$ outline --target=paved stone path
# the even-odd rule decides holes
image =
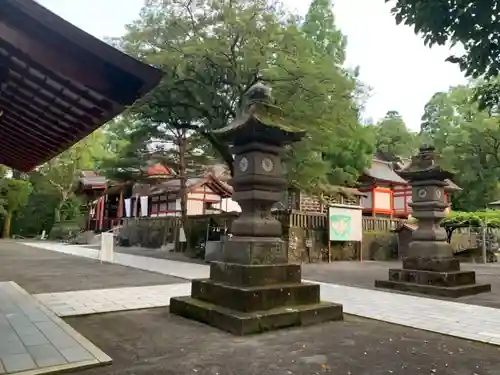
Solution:
[[[190,292],[190,283],[184,283],[180,284],[175,284],[152,286],[105,289],[55,293],[39,294],[34,296],[56,314],[61,317],[84,315],[100,313],[144,309],[148,308],[161,307],[168,305],[170,298],[181,295],[188,295]]]
[[[0,282],[0,374],[42,374],[48,372],[62,371],[101,364],[110,363],[110,358],[63,321],[48,310],[14,282]]]
[[[322,299],[343,304],[346,313],[410,327],[449,335],[461,338],[484,342],[500,346],[500,309],[491,308],[460,303],[365,289],[325,283],[319,283],[321,287]],[[120,264],[188,279],[208,277],[209,267],[204,265],[185,263],[116,253],[115,262]],[[134,301],[144,297],[149,287],[107,290],[99,301],[99,291],[88,291],[89,295],[95,302],[95,310],[98,311],[99,304],[109,306],[117,300]],[[80,256],[98,258],[98,251],[79,246],[48,243],[26,243],[26,245]],[[170,298],[176,291],[184,291],[178,295],[185,295],[189,294],[190,287],[189,283],[164,286],[155,290],[155,294],[150,307],[158,307],[163,299],[163,306],[167,306]],[[72,300],[76,292],[52,294],[52,309],[57,304],[56,300],[62,303]],[[118,310],[126,309],[117,306]],[[141,307],[146,307],[146,301]]]

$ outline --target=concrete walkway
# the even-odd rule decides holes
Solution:
[[[492,344],[500,346],[500,310],[486,307],[419,297],[318,282],[321,286],[322,299],[343,304],[346,313],[410,327]],[[128,309],[122,301],[135,301],[140,304],[141,308],[167,306],[172,295],[187,295],[189,291],[189,283],[162,286],[154,289],[154,295],[148,303],[146,296],[150,287],[124,288],[101,291],[85,291],[87,300],[86,305],[96,312],[101,312],[99,305],[107,312],[114,303],[117,311]],[[115,263],[127,266],[188,279],[209,277],[209,266],[115,253]],[[40,242],[38,243],[25,243],[25,245],[69,254],[97,259],[99,251],[80,246]],[[56,305],[78,306],[78,292],[68,292],[37,296],[57,313]]]
[[[75,316],[111,312],[143,309],[167,306],[171,297],[190,294],[190,283],[184,283],[180,284],[173,284],[153,286],[120,288],[104,289],[41,294],[34,295],[37,299],[56,314],[61,317]]]
[[[0,282],[0,374],[40,374],[66,371],[72,369],[83,368],[112,362],[110,358],[58,317],[48,310],[14,282]]]

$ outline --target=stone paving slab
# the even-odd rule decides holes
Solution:
[[[188,295],[190,292],[190,283],[140,287],[93,290],[42,294],[34,295],[37,299],[56,314],[61,317],[85,315],[100,313],[134,310],[167,306],[171,297],[182,295]]]
[[[390,293],[324,283],[318,283],[321,287],[322,300],[344,304],[344,313],[391,323],[500,346],[500,310],[492,308]],[[179,284],[167,285],[153,289],[149,287],[127,288],[58,293],[35,296],[59,316],[74,316],[119,311],[161,307],[167,307],[172,296],[190,295],[190,283]],[[313,281],[306,282],[317,283]]]
[[[205,278],[209,276],[209,269],[207,265],[198,264],[144,257],[140,256],[114,252],[114,263],[125,266],[172,276],[190,280],[196,278]],[[39,248],[92,259],[99,259],[99,250],[80,245],[74,245],[49,242],[24,242],[23,245]]]
[[[344,304],[344,312],[350,314],[410,327],[500,346],[500,309],[407,295],[319,282],[307,280],[302,281],[320,284],[322,300]],[[120,254],[115,255],[115,262],[120,264],[175,276],[187,279],[204,278],[209,277],[209,266]],[[89,249],[80,246],[43,243],[27,243],[26,245],[65,252],[80,256],[87,256]],[[163,297],[165,306],[169,304],[170,293],[167,288],[174,286],[166,286]],[[184,284],[174,284],[180,288],[186,288],[186,292],[178,295],[189,295],[189,283]],[[115,289],[116,296],[121,294]]]
[[[111,359],[67,324],[42,305],[14,282],[0,282],[0,374],[22,374],[31,375],[51,373],[112,363]]]

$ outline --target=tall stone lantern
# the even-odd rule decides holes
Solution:
[[[444,196],[445,180],[452,178],[452,174],[439,166],[439,158],[433,147],[423,146],[419,150],[418,155],[412,157],[410,165],[401,171],[400,175],[408,181],[412,187],[412,216],[418,220],[418,227],[413,233],[407,256],[403,261],[403,269],[389,269],[389,280],[375,280],[375,286],[383,288],[454,298],[490,291],[492,287],[488,284],[477,284],[475,278],[475,271],[460,271],[460,261],[453,256],[453,248],[447,241],[445,229],[440,226],[440,222],[446,215],[446,210],[449,206],[445,201]]]
[[[280,155],[286,146],[301,139],[305,133],[283,124],[284,120],[280,109],[273,104],[269,88],[260,83],[249,89],[239,115],[232,123],[218,131],[218,135],[231,144],[234,157],[234,175],[230,183],[234,189],[233,198],[240,204],[242,211],[231,227],[231,237],[225,242],[223,262],[211,262],[209,279],[193,280],[190,297],[176,297],[171,299],[170,308],[171,313],[200,321],[235,334],[241,335],[294,326],[306,325],[343,318],[342,305],[321,302],[319,285],[302,283],[300,265],[288,264],[287,249],[281,238],[282,230],[281,223],[272,216],[271,206],[281,199],[286,188],[286,183]]]

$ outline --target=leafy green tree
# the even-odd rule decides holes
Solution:
[[[332,57],[335,62],[340,65],[345,62],[346,57],[347,37],[336,27],[332,1],[330,0],[313,0],[306,15],[302,30],[313,43],[316,50],[324,52],[327,56]]]
[[[499,117],[484,111],[473,101],[475,85],[452,87],[449,92],[436,93],[426,105],[421,129],[423,137],[433,143],[442,155],[443,165],[456,173],[455,182],[464,189],[454,197],[454,208],[466,211],[484,209],[488,203],[500,198],[500,186],[498,180],[498,174],[500,170],[500,134]]]
[[[463,46],[464,54],[450,56],[448,60],[459,65],[460,69],[469,77],[474,79],[481,78],[488,80],[497,77],[500,71],[500,30],[498,26],[498,16],[500,8],[500,0],[470,0],[466,1],[446,0],[384,0],[394,5],[392,11],[398,24],[403,23],[414,27],[416,33],[422,35],[426,44],[430,46],[449,44]],[[497,106],[500,102],[500,85],[497,80],[480,86],[475,96],[480,102],[482,106],[491,107]]]
[[[419,139],[418,135],[408,130],[404,121],[400,114],[396,111],[390,111],[373,127],[376,149],[395,156],[411,157],[417,151],[419,144]]]
[[[74,190],[80,170],[92,170],[96,165],[97,161],[103,159],[107,153],[104,147],[105,137],[100,131],[96,131],[86,138],[54,158],[37,169],[36,173],[41,174],[52,186],[56,190],[59,195],[59,204],[55,207],[54,216],[56,224],[61,221],[61,210],[68,201],[74,198]]]
[[[2,235],[3,238],[10,238],[11,230],[11,226],[13,215],[28,203],[28,200],[32,190],[32,186],[29,181],[16,179],[3,179],[0,183],[0,196],[2,199],[3,205],[3,209],[5,213],[4,217]]]
[[[195,131],[207,140],[209,145],[206,151],[222,158],[232,168],[232,157],[226,145],[220,143],[209,131],[228,124],[237,114],[245,93],[254,83],[263,82],[273,87],[273,94],[290,124],[308,131],[308,136],[302,144],[293,147],[286,161],[291,181],[306,187],[312,183],[324,179],[341,182],[354,181],[362,167],[351,164],[351,154],[363,155],[360,164],[368,161],[366,149],[372,146],[365,144],[363,130],[359,125],[356,99],[359,89],[354,76],[340,67],[345,51],[345,39],[333,25],[333,18],[326,13],[329,23],[318,24],[321,11],[332,11],[317,1],[308,17],[308,23],[302,25],[298,17],[285,11],[278,5],[263,0],[253,1],[206,0],[198,2],[195,11],[180,0],[148,0],[141,13],[141,18],[128,27],[128,34],[117,43],[123,50],[163,69],[166,77],[156,90],[137,106],[149,117],[155,121]]]

